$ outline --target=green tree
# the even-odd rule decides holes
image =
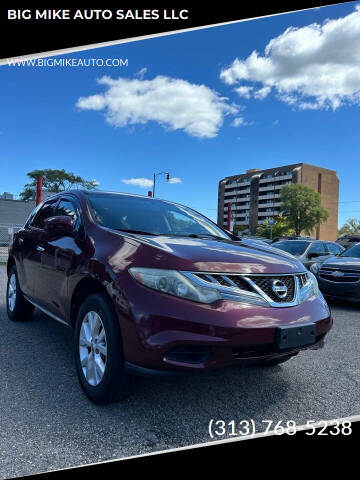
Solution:
[[[285,235],[294,235],[294,231],[291,227],[290,229],[287,219],[281,214],[274,218],[274,223],[272,227],[272,238]],[[256,235],[266,238],[271,238],[271,227],[267,219],[263,224],[259,225],[256,230]]]
[[[239,235],[242,232],[248,229],[248,226],[242,225],[237,225],[235,224],[233,228],[233,232],[231,232],[235,235]]]
[[[94,189],[99,183],[95,180],[84,180],[82,177],[71,172],[68,172],[63,169],[60,170],[56,169],[44,169],[40,170],[34,170],[27,173],[27,175],[31,181],[25,185],[23,190],[20,194],[20,196],[23,200],[27,200],[31,198],[36,187],[38,177],[42,176],[43,180],[43,188],[51,192],[57,193],[74,187],[82,187],[88,189]]]
[[[356,234],[360,234],[360,220],[353,218],[351,218],[347,220],[347,221],[338,231],[339,236],[346,235]]]
[[[280,192],[280,211],[287,220],[289,228],[293,229],[296,235],[300,235],[303,230],[306,234],[310,234],[315,228],[328,219],[328,213],[326,209],[321,206],[321,195],[313,189],[307,186],[300,184],[291,184],[283,186]]]

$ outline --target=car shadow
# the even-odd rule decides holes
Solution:
[[[7,381],[9,395],[17,395],[18,390],[24,393],[24,409],[37,410],[40,417],[50,422],[54,415],[75,419],[75,424],[81,425],[81,421],[88,415],[100,411],[99,426],[106,416],[113,424],[123,417],[129,417],[144,428],[154,428],[156,417],[160,414],[166,424],[167,418],[176,419],[181,423],[204,422],[215,416],[242,419],[262,416],[286,395],[289,379],[282,366],[256,367],[239,368],[233,367],[203,373],[180,376],[131,377],[130,397],[119,403],[101,407],[92,404],[83,393],[78,383],[73,357],[72,331],[36,309],[32,317],[29,321],[15,323],[7,321],[1,323],[2,337],[6,339],[6,344],[1,348],[11,351],[11,355],[3,365],[13,372]],[[2,403],[6,401],[4,389],[0,398]],[[0,316],[7,317],[3,307]],[[70,422],[74,429],[74,420]]]
[[[255,420],[257,431],[265,430],[264,420],[296,419],[306,415],[301,410],[301,402],[296,393],[311,395],[313,386],[308,383],[308,375],[316,376],[318,369],[316,362],[310,368],[295,357],[280,366],[238,368],[232,367],[184,376],[132,377],[129,397],[120,402],[104,406],[95,405],[85,396],[78,382],[73,356],[73,334],[71,330],[37,310],[28,321],[14,323],[7,319],[5,308],[0,306],[0,408],[2,417],[6,422],[2,432],[6,438],[11,438],[11,427],[25,432],[32,443],[31,461],[38,470],[46,471],[49,467],[39,459],[43,451],[48,449],[47,442],[51,440],[51,448],[57,450],[57,457],[52,464],[60,468],[71,465],[68,459],[70,449],[72,458],[78,458],[77,463],[86,463],[146,453],[211,441],[208,431],[210,419],[238,422]],[[232,438],[228,432],[223,436],[213,438],[217,440]],[[84,444],[87,452],[84,458]]]

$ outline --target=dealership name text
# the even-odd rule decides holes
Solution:
[[[12,10],[8,9],[8,20],[29,20],[33,19],[38,20],[109,20],[113,19],[118,20],[187,20],[189,17],[189,10],[174,9],[154,10],[149,9],[137,10],[120,10],[113,11],[109,9],[88,9],[72,11],[69,9],[52,9],[38,10],[22,9]]]

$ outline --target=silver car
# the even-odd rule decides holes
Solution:
[[[309,270],[312,264],[324,261],[327,258],[338,255],[345,250],[339,243],[317,240],[305,240],[281,240],[273,243],[271,246],[287,252],[293,255],[305,265]]]

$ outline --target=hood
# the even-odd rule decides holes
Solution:
[[[138,246],[134,261],[137,266],[173,269],[191,271],[242,273],[255,273],[259,274],[272,273],[276,274],[285,273],[296,273],[306,271],[302,263],[286,252],[256,243],[251,244],[238,241],[232,241],[201,238],[179,237],[162,235],[156,236],[128,235],[126,240],[135,246],[135,241]]]
[[[334,256],[329,258],[323,262],[322,266],[327,267],[336,268],[342,270],[356,270],[360,271],[360,260],[359,258],[347,257],[336,257]]]

